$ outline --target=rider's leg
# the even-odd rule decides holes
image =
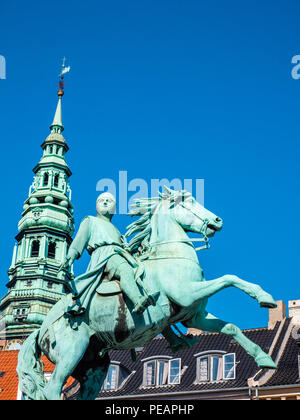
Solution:
[[[211,314],[204,311],[199,311],[191,320],[185,323],[185,327],[190,327],[200,329],[205,331],[222,333],[232,337],[243,347],[248,354],[254,358],[259,367],[263,368],[267,368],[276,369],[276,365],[268,354],[265,353],[258,345],[254,343],[246,337],[238,327],[231,323],[226,322],[221,320],[217,318]]]
[[[196,301],[208,298],[222,290],[229,287],[234,287],[238,288],[259,302],[262,307],[275,308],[277,305],[272,296],[266,292],[258,285],[243,280],[234,275],[226,275],[214,280],[190,283],[187,293],[181,293],[178,295],[176,303],[181,304],[181,306],[189,306]]]
[[[152,304],[151,297],[142,295],[136,282],[133,268],[129,265],[127,261],[123,261],[118,267],[116,271],[116,276],[120,278],[120,286],[123,291],[129,299],[133,302],[134,306],[133,312],[142,313],[148,306]]]

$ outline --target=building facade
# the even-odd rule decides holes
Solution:
[[[59,273],[59,268],[64,260],[74,232],[73,207],[71,203],[71,191],[69,181],[71,173],[65,158],[68,150],[67,144],[63,136],[62,109],[63,86],[61,85],[58,95],[58,103],[53,123],[50,128],[51,132],[41,146],[43,151],[41,159],[34,169],[34,180],[29,189],[29,193],[24,203],[22,216],[18,226],[19,232],[16,237],[16,243],[14,247],[11,265],[8,271],[9,280],[7,284],[8,291],[1,301],[0,306],[2,328],[1,330],[0,343],[7,349],[17,349],[24,340],[32,331],[40,326],[49,310],[68,290],[68,283],[72,274],[64,270]]]

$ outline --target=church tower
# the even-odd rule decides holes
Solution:
[[[66,270],[58,271],[66,256],[74,231],[73,208],[71,201],[71,191],[69,183],[71,172],[66,162],[65,157],[68,147],[62,133],[64,129],[62,122],[62,100],[64,93],[64,74],[70,69],[63,65],[58,94],[58,103],[53,122],[50,128],[51,132],[42,145],[43,153],[41,159],[33,170],[35,175],[33,183],[30,187],[28,197],[24,203],[22,217],[18,225],[19,232],[16,238],[11,265],[8,272],[9,278],[7,285],[8,291],[1,301],[0,310],[5,329],[6,348],[18,348],[19,344],[33,331],[40,326],[49,310],[65,293],[69,291],[68,284],[72,275]]]

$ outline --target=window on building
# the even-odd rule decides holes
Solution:
[[[38,257],[39,256],[40,242],[38,240],[34,240],[32,243],[31,253],[31,257],[34,258]]]
[[[181,365],[181,359],[176,359],[169,361],[169,384],[180,384]]]
[[[131,374],[131,372],[126,368],[119,363],[117,362],[112,362],[108,370],[107,375],[102,387],[102,391],[112,391],[120,389],[126,381]]]
[[[56,243],[54,242],[50,242],[48,246],[48,258],[53,259],[55,259],[56,255]]]
[[[59,184],[59,176],[57,173],[54,178],[54,187],[56,187],[57,188]]]
[[[144,363],[144,386],[160,386],[174,384],[180,384],[181,374],[181,359],[176,359],[160,358],[162,359],[150,360]]]
[[[48,173],[44,173],[43,180],[43,186],[48,186],[49,181],[49,177]]]
[[[235,367],[236,365],[234,352],[229,354],[208,354],[201,356],[197,357],[197,382],[216,382],[222,380],[226,380],[235,379]]]
[[[53,146],[50,146],[49,149],[49,153],[52,154],[53,154]]]
[[[105,390],[116,390],[117,386],[117,380],[118,380],[117,376],[118,366],[114,365],[110,365],[108,371],[107,376],[105,380],[104,387]]]
[[[231,379],[235,379],[235,365],[236,367],[235,360],[235,355],[236,354],[232,353],[223,356],[223,378],[227,380]]]

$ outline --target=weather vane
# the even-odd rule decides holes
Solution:
[[[60,74],[59,75],[60,79],[58,87],[59,87],[58,96],[63,96],[64,94],[64,90],[65,84],[63,80],[64,79],[64,75],[69,72],[71,68],[70,66],[66,67],[65,62],[66,64],[66,57],[63,58],[62,70]]]

